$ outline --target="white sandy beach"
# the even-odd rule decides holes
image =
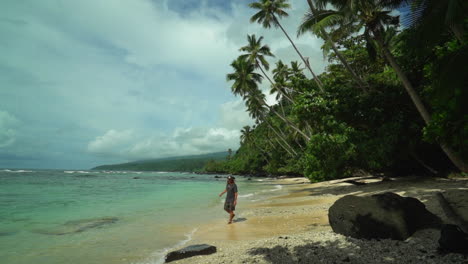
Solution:
[[[226,219],[218,219],[199,228],[194,237],[187,245],[206,243],[217,247],[217,253],[206,256],[199,256],[173,262],[178,263],[280,263],[468,263],[468,258],[460,254],[440,254],[437,250],[440,230],[431,229],[421,230],[405,241],[387,240],[361,240],[342,236],[334,233],[328,223],[328,208],[339,198],[349,194],[360,195],[368,195],[391,191],[403,196],[414,197],[423,202],[429,211],[441,217],[444,221],[448,222],[435,196],[435,192],[445,192],[459,214],[468,220],[468,178],[451,179],[407,177],[408,178],[392,178],[392,181],[383,182],[378,179],[365,180],[366,184],[358,186],[338,181],[332,181],[312,184],[303,178],[278,179],[278,184],[284,185],[287,194],[254,203],[243,209],[241,204],[237,205],[242,211],[233,225],[226,225]]]

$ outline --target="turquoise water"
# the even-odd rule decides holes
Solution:
[[[227,218],[222,209],[223,198],[217,196],[225,188],[225,179],[215,179],[213,175],[200,175],[185,173],[153,172],[60,171],[54,170],[0,170],[0,258],[2,263],[53,263],[160,263],[162,255],[169,249],[188,241],[196,231],[198,225],[214,219]],[[237,184],[239,188],[239,203],[248,203],[279,190],[281,186],[255,180],[251,181],[238,176]]]

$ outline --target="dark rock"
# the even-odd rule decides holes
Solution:
[[[215,176],[213,177],[215,178],[222,178],[222,177],[217,175]]]
[[[447,252],[461,253],[468,254],[468,234],[464,233],[458,226],[449,224],[447,224],[442,226],[441,231],[439,242],[440,249]]]
[[[140,177],[136,176],[137,177],[133,177],[133,179],[142,179]]]
[[[201,255],[207,255],[211,254],[216,253],[216,247],[211,245],[203,244],[199,244],[197,245],[193,245],[183,248],[179,250],[170,252],[166,255],[165,260],[166,263],[194,256]]]
[[[253,179],[249,177],[247,180],[249,180],[249,181]]]
[[[329,222],[334,232],[348,236],[367,239],[388,239],[405,240],[417,230],[430,227],[439,227],[441,223],[440,219],[426,209],[424,204],[415,198],[407,197],[402,197],[394,193],[391,192],[364,197],[349,195],[339,199],[329,208]]]

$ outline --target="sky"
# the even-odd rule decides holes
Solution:
[[[264,37],[264,43],[269,45],[276,57],[269,60],[272,65],[278,58],[287,62],[300,59],[279,29],[264,29],[259,25],[250,23],[249,19],[255,12],[247,6],[247,0],[61,0],[2,0],[0,4],[0,149],[0,168],[32,168],[85,169],[104,164],[111,164],[144,159],[207,153],[239,148],[240,128],[253,124],[241,99],[232,95],[225,75],[231,72],[230,64],[240,53],[239,48],[247,44],[247,33]],[[307,1],[291,1],[290,17],[280,20],[317,73],[321,73],[326,65],[320,48],[322,41],[309,34],[296,39],[296,29],[307,9]],[[260,86],[267,92],[267,83]],[[269,102],[274,103],[273,96],[269,96]]]

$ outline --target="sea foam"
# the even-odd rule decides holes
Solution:
[[[186,234],[185,235],[186,238],[178,242],[174,245],[172,247],[164,248],[164,249],[153,252],[148,260],[142,261],[144,262],[132,263],[133,264],[161,264],[165,263],[165,257],[167,253],[171,251],[179,248],[183,246],[187,243],[192,240],[193,236],[198,229],[199,228],[194,228],[192,231]]]

